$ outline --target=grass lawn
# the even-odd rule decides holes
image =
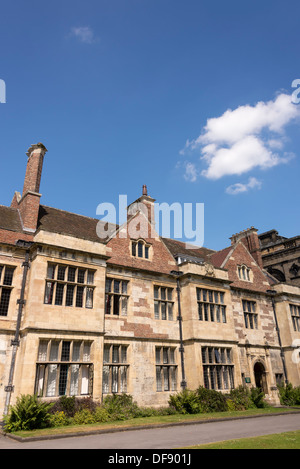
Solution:
[[[237,439],[208,444],[190,447],[187,449],[300,449],[300,430],[298,431],[294,431],[269,435],[265,435],[257,437]]]
[[[39,430],[25,431],[20,431],[12,433],[11,435],[15,435],[25,439],[32,437],[44,437],[58,435],[56,436],[70,434],[107,431],[121,429],[125,427],[129,427],[133,428],[139,426],[165,425],[177,423],[205,421],[228,418],[236,418],[246,416],[253,416],[274,414],[275,413],[290,412],[291,410],[287,408],[277,408],[269,407],[265,409],[251,409],[243,411],[219,412],[200,414],[189,414],[185,415],[179,414],[164,416],[158,416],[141,418],[137,418],[121,421],[114,421],[103,423],[99,423],[84,425],[73,425],[49,428]]]

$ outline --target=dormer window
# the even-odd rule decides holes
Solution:
[[[147,243],[143,240],[140,240],[136,241],[132,241],[131,246],[131,252],[132,256],[140,258],[149,259],[149,255],[150,245],[146,244]]]
[[[251,269],[244,265],[240,265],[242,266],[238,266],[238,276],[240,280],[249,281],[251,281],[250,275]]]

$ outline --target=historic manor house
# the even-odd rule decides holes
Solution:
[[[260,246],[256,228],[252,227],[232,236],[230,245],[221,251],[194,247],[187,249],[185,242],[159,237],[135,236],[130,229],[130,236],[124,236],[130,223],[137,227],[146,221],[154,228],[154,199],[149,196],[144,185],[142,196],[129,206],[127,223],[120,227],[106,224],[107,238],[97,236],[99,220],[41,205],[40,183],[46,148],[40,142],[29,148],[23,193],[15,192],[10,207],[0,206],[0,409],[1,417],[20,394],[37,394],[46,400],[54,400],[63,395],[83,397],[90,396],[98,402],[108,393],[129,393],[141,405],[166,406],[169,396],[185,387],[195,389],[200,385],[225,392],[240,385],[261,387],[270,403],[279,403],[277,384],[290,381],[294,386],[300,386],[300,288],[287,282],[280,282],[263,268]],[[149,214],[146,218],[136,202],[143,203]]]

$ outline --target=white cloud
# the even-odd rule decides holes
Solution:
[[[197,171],[195,166],[193,163],[187,162],[185,166],[185,171],[184,176],[185,180],[192,182],[195,182],[197,179]]]
[[[253,188],[260,189],[262,184],[262,183],[255,178],[254,177],[250,177],[247,184],[238,183],[234,184],[226,188],[226,193],[230,194],[231,195],[236,195],[243,192],[247,192],[250,189],[255,189]]]
[[[88,44],[91,44],[97,41],[97,39],[94,34],[93,30],[90,27],[86,26],[82,26],[80,27],[75,27],[71,28],[71,30],[70,35],[77,38],[80,42]]]
[[[208,163],[208,169],[202,171],[201,174],[210,179],[218,179],[227,175],[239,175],[249,171],[255,167],[259,167],[265,169],[279,164],[280,158],[277,154],[273,154],[264,144],[260,139],[255,136],[247,136],[236,142],[229,148],[220,147],[215,150],[212,156],[204,152],[204,156]]]
[[[247,172],[254,168],[266,169],[287,161],[286,157],[277,153],[282,149],[286,139],[284,132],[286,126],[300,115],[300,107],[293,104],[290,95],[281,93],[273,101],[259,102],[254,106],[247,105],[241,106],[233,110],[229,109],[220,117],[208,119],[203,131],[197,139],[187,141],[185,147],[179,154],[184,155],[189,151],[200,151],[201,161],[207,165],[206,169],[196,172],[210,179],[218,179],[228,175],[239,175]]]

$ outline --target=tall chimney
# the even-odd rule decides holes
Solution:
[[[22,197],[24,197],[28,191],[34,192],[35,193],[39,193],[43,164],[44,156],[47,151],[46,147],[41,143],[31,145],[27,152],[28,159],[24,184]]]
[[[240,241],[244,244],[252,256],[260,267],[263,268],[263,265],[261,253],[259,239],[257,233],[258,230],[252,226],[252,227],[244,230],[236,234],[232,235],[231,240],[231,244],[233,245]]]
[[[22,197],[17,191],[15,194],[11,206],[18,209],[20,214],[24,231],[32,232],[36,232],[41,193],[39,193],[43,164],[44,156],[47,151],[46,147],[42,143],[38,143],[31,146],[26,153],[28,157],[26,172],[25,176]]]

